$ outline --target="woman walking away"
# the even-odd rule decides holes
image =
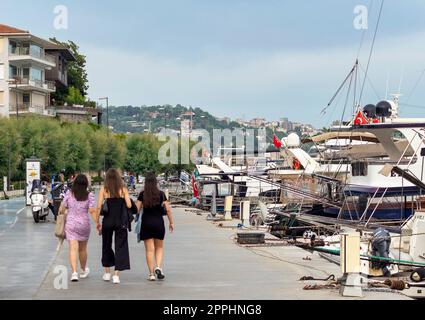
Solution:
[[[94,209],[95,201],[94,195],[88,192],[88,180],[86,176],[81,174],[76,177],[71,190],[68,190],[63,199],[62,206],[68,210],[65,225],[65,235],[70,247],[69,258],[72,270],[72,274],[71,281],[75,282],[79,280],[79,277],[83,279],[88,277],[90,271],[87,265],[87,244],[90,234],[90,223],[89,212],[95,222],[97,220],[96,215],[96,210]],[[78,258],[80,262],[81,272],[79,276],[77,270],[78,262]]]
[[[114,274],[112,278],[114,284],[120,284],[119,271],[130,270],[130,265],[128,241],[128,235],[127,224],[124,220],[128,218],[126,212],[132,206],[128,191],[119,173],[116,169],[109,169],[106,174],[105,183],[101,189],[99,194],[98,205],[99,214],[101,213],[104,216],[101,227],[98,223],[98,229],[102,236],[102,264],[105,270],[103,277],[103,281],[111,281],[111,275],[110,268],[115,267]],[[112,248],[113,235],[115,244],[115,254]],[[99,220],[99,216],[96,218]]]
[[[159,190],[157,178],[154,173],[148,173],[146,176],[144,189],[139,195],[137,203],[137,207],[139,211],[143,208],[143,213],[141,223],[140,239],[144,241],[146,252],[146,258],[149,271],[149,275],[148,280],[155,281],[156,279],[163,280],[165,276],[162,269],[163,253],[163,242],[165,235],[165,229],[163,215],[167,215],[169,222],[169,231],[172,233],[174,229],[174,222],[169,203],[164,192]]]

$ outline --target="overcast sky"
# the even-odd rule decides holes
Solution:
[[[258,116],[273,119],[287,117],[294,121],[309,123],[319,127],[341,117],[345,98],[343,94],[325,116],[320,115],[321,110],[328,102],[355,62],[363,33],[353,27],[355,5],[371,6],[369,13],[369,24],[360,53],[360,62],[365,69],[381,0],[230,0],[108,1],[64,0],[58,1],[2,0],[0,23],[28,30],[35,35],[46,38],[54,36],[61,40],[72,40],[79,44],[83,53],[87,55],[90,86],[89,95],[92,100],[108,95],[112,105],[135,105],[180,104],[203,108],[218,116],[243,117],[247,119]],[[388,93],[397,92],[401,82],[402,102],[414,105],[425,105],[425,77],[411,93],[425,67],[425,0],[386,0],[375,48],[363,101],[367,103],[376,103],[385,98],[388,83]],[[68,7],[69,25],[67,30],[57,30],[53,27],[54,9],[58,4]],[[425,109],[404,106],[401,110],[403,116],[421,116]]]

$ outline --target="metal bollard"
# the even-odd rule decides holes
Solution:
[[[225,214],[224,218],[226,221],[230,221],[232,220],[231,211],[232,213],[233,200],[233,196],[227,196],[225,199],[225,203],[224,208]]]
[[[240,202],[240,219],[242,223],[243,227],[248,228],[250,227],[250,201],[244,201]]]
[[[357,232],[353,233],[345,233],[341,234],[341,269],[343,276],[341,280],[341,284],[340,293],[342,296],[353,297],[363,297],[362,286],[363,279],[360,274],[360,234]]]

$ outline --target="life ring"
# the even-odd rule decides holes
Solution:
[[[293,170],[300,170],[301,168],[301,164],[298,159],[294,158],[293,163],[293,167],[292,165]]]

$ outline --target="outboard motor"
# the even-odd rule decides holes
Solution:
[[[374,231],[371,243],[372,243],[372,252],[373,256],[384,258],[389,258],[390,247],[391,243],[391,238],[390,234],[385,228],[379,228]],[[392,276],[388,267],[389,263],[385,261],[376,261],[372,263],[372,264],[375,269],[382,269],[384,276],[387,277]]]

